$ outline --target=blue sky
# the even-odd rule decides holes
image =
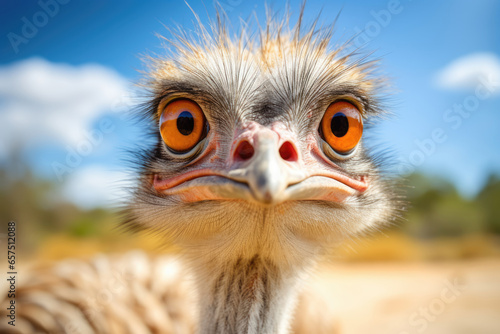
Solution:
[[[124,108],[112,108],[106,101],[117,102],[109,96],[128,88],[140,76],[137,71],[144,68],[140,59],[141,54],[164,52],[155,32],[169,36],[164,26],[180,25],[189,30],[193,29],[194,15],[183,1],[66,1],[66,4],[48,7],[54,16],[38,14],[44,8],[36,1],[3,2],[0,14],[0,114],[1,150],[9,150],[14,142],[37,172],[45,177],[55,178],[53,162],[64,161],[68,153],[81,139],[70,137],[81,129],[98,131],[101,121],[111,121],[113,129],[71,170],[76,175],[86,175],[90,179],[100,170],[122,173],[121,150],[140,138],[140,131],[120,116]],[[480,77],[492,75],[491,81],[500,80],[500,1],[447,1],[401,0],[397,6],[394,1],[311,1],[307,2],[305,20],[310,23],[322,9],[321,22],[331,23],[342,8],[336,31],[336,39],[341,42],[360,32],[361,36],[357,41],[365,44],[365,51],[375,51],[375,57],[382,59],[381,72],[391,78],[394,90],[387,103],[396,116],[376,128],[377,139],[370,145],[392,149],[399,164],[395,167],[402,172],[410,168],[447,177],[466,195],[472,195],[479,190],[490,173],[500,173],[500,87],[483,99],[474,98]],[[265,1],[223,0],[222,4],[236,30],[240,18],[248,18],[254,10],[263,23]],[[50,109],[59,93],[77,96],[73,100],[83,106],[75,112],[75,118],[63,108]],[[211,1],[189,1],[190,6],[199,14],[204,23],[214,12]],[[40,19],[38,31],[13,48],[11,40],[15,34],[22,37],[26,20],[32,23]],[[35,117],[45,129],[36,137],[24,140],[27,130],[22,124],[33,124]],[[471,110],[466,117],[447,111],[455,105],[465,103]],[[78,187],[68,174],[64,179],[69,193],[78,192]],[[270,6],[282,13],[285,7],[283,2],[267,1]],[[298,13],[301,1],[289,1],[293,12]],[[75,198],[83,203],[93,197],[91,192],[85,197]],[[428,143],[437,130],[440,140]],[[36,111],[36,100],[47,107]],[[99,102],[86,104],[94,95]],[[104,85],[99,89],[93,80]],[[102,192],[97,181],[96,192]],[[103,173],[101,177],[106,178],[111,174]],[[80,94],[83,89],[89,96]]]

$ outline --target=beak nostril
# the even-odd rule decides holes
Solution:
[[[279,150],[280,155],[282,159],[293,162],[298,160],[298,155],[294,146],[288,141],[284,143],[283,143]]]
[[[252,145],[247,141],[246,140],[241,142],[240,142],[237,148],[236,148],[234,156],[235,160],[247,160],[251,158],[254,154],[254,149]]]

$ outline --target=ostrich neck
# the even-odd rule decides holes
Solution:
[[[198,286],[200,293],[201,310],[199,327],[200,333],[205,334],[220,333],[224,334],[243,333],[249,334],[258,333],[264,334],[273,333],[284,334],[288,332],[288,324],[293,308],[296,297],[296,293],[299,281],[298,272],[289,268],[279,267],[271,262],[258,256],[252,258],[232,260],[209,269],[205,268],[198,276]]]

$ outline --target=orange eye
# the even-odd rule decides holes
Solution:
[[[203,139],[206,134],[206,121],[202,109],[194,101],[187,99],[179,99],[171,102],[166,105],[161,115],[160,122],[160,133],[166,145],[175,152],[182,153],[190,150]]]
[[[360,140],[363,132],[363,126],[361,113],[354,105],[346,101],[339,101],[331,104],[326,111],[320,126],[320,131],[325,141],[337,152],[343,154],[347,154],[354,149]]]

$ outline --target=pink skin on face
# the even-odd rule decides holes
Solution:
[[[366,177],[355,179],[342,172],[338,166],[326,157],[318,145],[317,138],[311,133],[306,139],[306,150],[301,152],[298,140],[293,132],[288,130],[284,123],[278,122],[273,123],[269,129],[255,122],[246,122],[235,131],[228,159],[220,158],[226,156],[221,150],[217,136],[215,135],[208,139],[209,143],[202,154],[189,164],[192,169],[180,175],[168,178],[155,174],[152,181],[152,185],[157,192],[167,195],[176,195],[184,202],[194,202],[204,200],[228,200],[243,199],[238,195],[221,195],[213,181],[214,177],[224,179],[226,186],[231,180],[239,182],[239,193],[244,182],[240,179],[235,180],[232,176],[235,170],[245,170],[252,162],[252,157],[259,148],[259,139],[264,138],[275,145],[277,154],[281,156],[279,163],[283,165],[283,173],[290,173],[291,177],[285,192],[300,187],[302,182],[307,185],[310,178],[324,177],[326,182],[323,190],[307,193],[304,198],[291,195],[290,199],[307,200],[321,200],[339,202],[343,202],[350,197],[368,190],[368,183]],[[205,178],[210,176],[211,182],[189,182]],[[244,155],[240,149],[243,142],[245,146]]]

